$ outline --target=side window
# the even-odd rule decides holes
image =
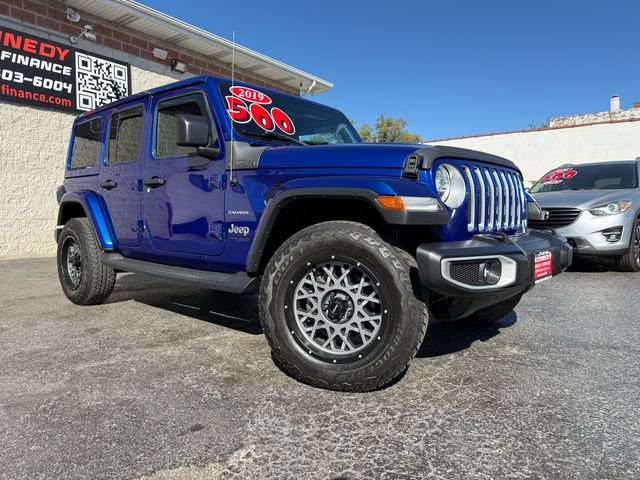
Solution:
[[[155,148],[155,156],[159,158],[174,157],[195,154],[196,149],[191,147],[177,146],[177,121],[176,116],[180,114],[196,115],[204,118],[211,124],[209,117],[204,106],[204,99],[201,94],[196,94],[185,97],[163,101],[158,104],[156,123]],[[216,131],[211,125],[211,131],[214,138],[210,138],[210,146],[215,140]]]
[[[94,167],[96,163],[98,152],[100,135],[102,127],[102,118],[95,118],[77,125],[75,129],[75,133],[70,162],[70,169],[76,169]]]
[[[109,164],[116,164],[137,161],[140,151],[143,123],[144,116],[142,107],[136,108],[116,113],[111,118],[109,131],[108,150],[108,156],[107,160]]]

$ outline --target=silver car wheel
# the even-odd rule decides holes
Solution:
[[[294,318],[300,331],[307,341],[320,351],[334,355],[352,355],[364,349],[377,339],[382,323],[383,304],[379,289],[379,282],[369,273],[365,272],[359,263],[355,265],[348,261],[329,261],[310,266],[296,286],[293,301]]]

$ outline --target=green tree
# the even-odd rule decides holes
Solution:
[[[401,118],[393,118],[380,115],[377,119],[374,128],[365,123],[360,126],[357,130],[364,142],[377,142],[390,143],[394,142],[407,143],[419,143],[422,141],[419,135],[410,133],[406,129],[407,122]]]
[[[550,125],[551,121],[548,117],[540,123],[540,127],[539,128],[548,128]],[[528,129],[534,129],[538,128],[538,125],[535,121],[531,121],[528,126]]]

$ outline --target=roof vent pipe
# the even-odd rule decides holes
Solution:
[[[610,100],[610,112],[612,113],[619,112],[620,110],[620,97],[618,96],[612,96]]]

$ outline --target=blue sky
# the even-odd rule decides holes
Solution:
[[[339,108],[359,123],[373,123],[379,114],[407,119],[409,131],[430,139],[527,128],[531,121],[540,123],[548,117],[607,110],[611,94],[621,96],[622,108],[630,108],[633,101],[640,101],[640,0],[539,0],[397,1],[326,0],[322,2],[286,1],[141,0],[147,5],[229,39],[235,28],[238,43],[334,83],[334,90],[315,96],[315,100]]]

